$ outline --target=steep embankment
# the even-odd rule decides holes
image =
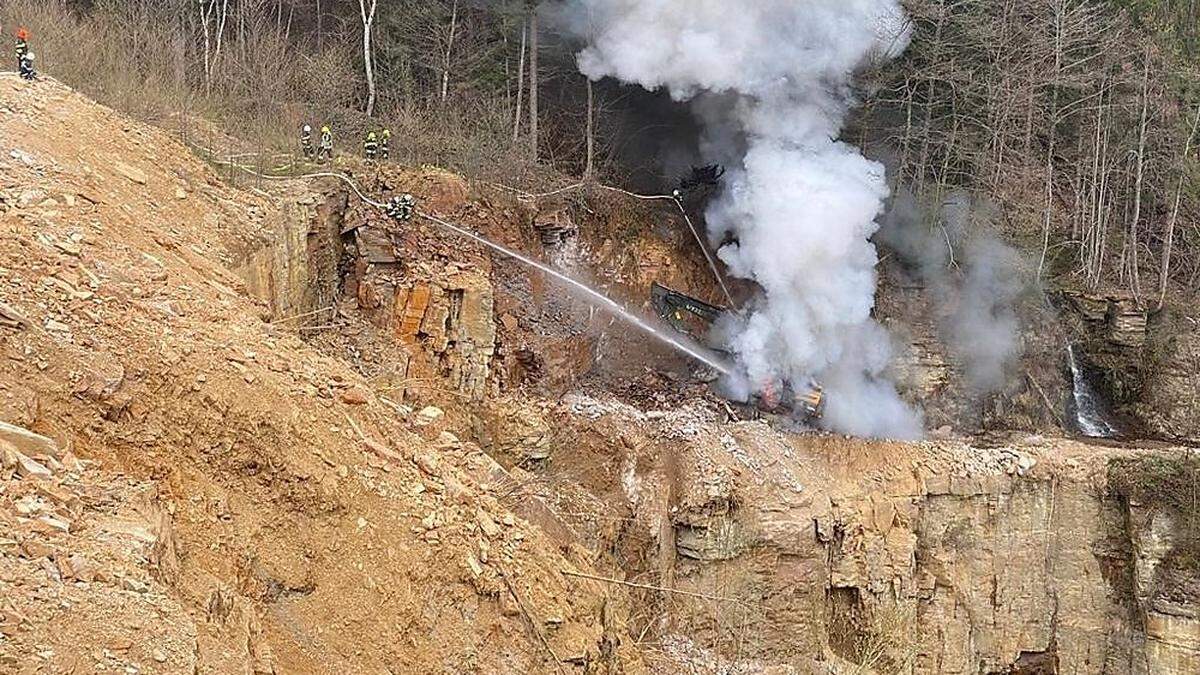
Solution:
[[[171,137],[92,103],[50,80],[29,85],[4,76],[0,88],[0,419],[53,439],[54,445],[6,452],[0,487],[0,667],[27,672],[88,672],[132,667],[143,673],[549,671],[548,656],[617,668],[636,664],[621,645],[623,610],[596,584],[558,572],[588,565],[576,551],[561,550],[498,503],[507,476],[477,448],[443,431],[436,411],[416,414],[379,396],[346,364],[310,349],[288,328],[264,322],[266,307],[250,298],[232,267],[266,244],[276,207],[267,199],[230,189]]]
[[[398,226],[351,202],[330,229],[327,206],[345,204],[337,186],[307,230],[345,232],[335,321],[313,326],[314,343],[373,374],[373,382],[419,401],[437,400],[455,434],[472,439],[520,479],[522,491],[506,504],[544,503],[536,522],[563,545],[582,547],[603,575],[641,585],[610,590],[632,604],[631,627],[652,659],[671,672],[711,672],[732,661],[752,673],[774,665],[786,672],[834,672],[860,664],[881,672],[972,672],[1189,673],[1198,667],[1196,575],[1188,571],[1196,537],[1183,484],[1196,474],[1192,451],[1164,446],[1108,447],[1034,436],[1000,436],[984,447],[943,429],[937,442],[905,444],[852,441],[827,435],[788,433],[786,420],[756,421],[707,392],[680,361],[652,351],[644,337],[632,334],[524,270],[417,222]],[[685,271],[703,263],[654,252],[679,246],[680,225],[660,210],[659,219],[595,192],[566,205],[502,193],[443,172],[366,168],[362,180],[416,194],[423,207],[579,273],[621,297],[637,297],[655,277],[689,291],[705,283]],[[1055,411],[1041,396],[1031,404]]]
[[[943,429],[937,442],[894,444],[788,431],[786,420],[764,421],[713,396],[682,362],[510,262],[415,222],[398,227],[333,184],[269,183],[244,191],[231,188],[165,134],[132,122],[51,82],[0,81],[0,418],[50,439],[0,427],[0,499],[0,670],[55,672],[137,669],[141,672],[637,672],[806,672],[1039,673],[1192,673],[1200,669],[1200,594],[1195,577],[1194,450],[1100,447],[1051,438],[1013,436],[982,446]],[[680,222],[605,193],[548,201],[513,195],[436,170],[362,166],[344,165],[377,192],[412,191],[423,207],[565,267],[624,298],[641,296],[654,278],[687,290],[704,289],[707,276]]]

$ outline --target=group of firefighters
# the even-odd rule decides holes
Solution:
[[[306,124],[300,131],[300,148],[303,152],[306,160],[326,161],[334,159],[334,132],[328,124],[320,127],[320,141],[316,148],[312,145],[312,126]],[[388,160],[391,155],[391,130],[386,129],[379,132],[370,131],[362,145],[362,155],[368,160]],[[17,70],[24,79],[33,79],[38,76],[34,68],[34,54],[29,49],[29,30],[20,27],[17,31]]]
[[[301,149],[306,160],[327,161],[333,158],[333,134],[330,124],[323,125],[320,131],[319,146],[313,147],[313,128],[307,122],[301,129]],[[35,57],[28,47],[29,33],[25,27],[17,29],[15,47],[19,74],[23,79],[32,80],[37,77],[33,65]],[[369,131],[364,141],[363,147],[364,157],[368,160],[388,160],[390,156],[390,141],[391,133],[389,129],[384,129],[380,132]],[[411,195],[405,194],[391,198],[386,205],[387,216],[399,220],[408,220],[412,218],[415,208],[415,201]]]
[[[313,131],[312,126],[306,123],[301,127],[300,144],[304,158],[309,161],[324,161],[331,160],[333,156],[333,136],[331,126],[327,124],[322,126],[318,146],[314,148],[312,139]],[[372,161],[379,159],[388,160],[390,155],[389,145],[391,133],[389,129],[384,129],[379,133],[369,131],[363,145],[365,159]],[[400,221],[411,220],[415,212],[415,200],[411,194],[402,194],[391,197],[384,207],[387,214],[390,218]]]
[[[307,123],[301,128],[300,143],[303,156],[308,160],[324,161],[332,159],[333,153],[333,134],[330,125],[326,124],[320,129],[319,146],[313,147],[313,128]],[[389,129],[384,129],[380,132],[372,131],[368,132],[363,145],[364,157],[369,160],[383,159],[387,161],[390,157],[390,141],[391,133]]]
[[[36,78],[36,72],[34,69],[34,62],[35,56],[29,49],[28,41],[29,35],[27,28],[22,27],[17,30],[16,35],[15,50],[18,63],[18,72],[23,79],[32,80]]]

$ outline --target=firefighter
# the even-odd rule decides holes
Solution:
[[[377,156],[379,144],[376,132],[370,131],[367,135],[363,145],[364,151],[364,155],[367,160],[375,160]]]
[[[20,58],[19,65],[19,74],[21,78],[31,81],[35,79],[37,74],[33,66],[35,57],[34,53],[26,51]]]
[[[382,132],[380,138],[380,156],[382,160],[387,161],[390,157],[389,143],[391,134],[390,135],[390,130],[385,128]]]
[[[321,130],[319,150],[317,156],[318,160],[324,159],[331,160],[333,156],[333,137],[331,129],[329,125],[324,125]]]
[[[415,198],[410,194],[405,194],[392,197],[386,205],[386,212],[389,217],[399,221],[406,221],[411,220],[415,210]]]
[[[19,67],[23,64],[24,58],[29,51],[28,44],[29,33],[27,29],[21,26],[16,33],[16,55]]]
[[[312,142],[312,127],[306,123],[302,128],[300,141],[303,155],[306,160],[312,160],[315,155],[315,151]]]

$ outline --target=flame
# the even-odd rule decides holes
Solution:
[[[766,380],[760,387],[759,399],[763,407],[769,410],[777,408],[780,402],[780,397],[774,382],[771,380]]]

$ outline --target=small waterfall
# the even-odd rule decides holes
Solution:
[[[1117,430],[1106,418],[1102,401],[1100,397],[1086,377],[1075,346],[1071,343],[1068,347],[1068,361],[1072,376],[1072,387],[1076,427],[1084,436],[1095,438],[1114,438],[1117,434]]]

